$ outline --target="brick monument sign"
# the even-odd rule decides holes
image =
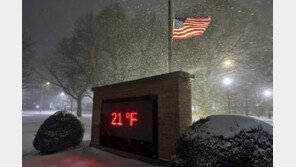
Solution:
[[[137,157],[146,157],[156,159],[168,160],[172,154],[177,140],[182,132],[191,125],[192,118],[191,109],[191,80],[194,76],[185,72],[179,71],[126,82],[116,84],[93,88],[94,93],[91,137],[91,141],[90,145],[96,147],[104,149],[108,151],[120,153],[133,158]]]

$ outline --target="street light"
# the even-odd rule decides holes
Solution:
[[[232,84],[233,80],[232,78],[227,77],[223,79],[224,86],[225,84],[227,87],[227,91],[228,105],[228,112],[231,113],[230,104],[230,85]]]
[[[271,111],[268,111],[268,99],[272,94],[273,93],[269,90],[265,90],[263,93],[265,97],[266,105],[266,110],[268,113],[269,119],[271,119]]]
[[[225,79],[224,77],[223,83],[227,86],[229,86],[233,81],[231,78],[227,77]]]
[[[41,96],[40,103],[40,107],[38,107],[40,110],[41,113],[43,106],[43,98],[44,90],[45,88],[50,86],[51,83],[47,81],[46,83],[41,85]]]
[[[264,93],[265,97],[268,97],[272,94],[270,90],[265,90]]]
[[[63,111],[65,108],[65,100],[66,96],[64,92],[61,92],[59,95],[61,99],[61,101],[62,107],[61,105]]]
[[[224,63],[224,67],[228,68],[233,66],[232,60],[225,60]]]

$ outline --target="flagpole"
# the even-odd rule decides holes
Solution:
[[[172,24],[172,20],[173,22],[172,15],[172,10],[173,2],[172,0],[168,0],[168,49],[167,64],[167,71],[168,73],[171,72],[171,65],[172,49],[172,31],[173,33]]]

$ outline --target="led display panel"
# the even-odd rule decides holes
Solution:
[[[100,145],[117,149],[150,157],[157,158],[157,96],[149,95],[151,96],[132,97],[128,98],[114,99],[103,100],[102,103],[101,115],[100,134]]]

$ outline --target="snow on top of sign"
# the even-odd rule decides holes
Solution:
[[[193,124],[193,127],[189,128],[188,131],[188,136],[186,137],[194,138],[198,136],[203,138],[207,137],[216,136],[221,136],[226,139],[228,138],[232,138],[233,137],[243,130],[245,131],[249,131],[256,128],[260,127],[269,134],[273,135],[273,127],[270,125],[260,120],[250,117],[239,115],[212,115],[208,117],[207,117],[204,123],[201,123]]]

